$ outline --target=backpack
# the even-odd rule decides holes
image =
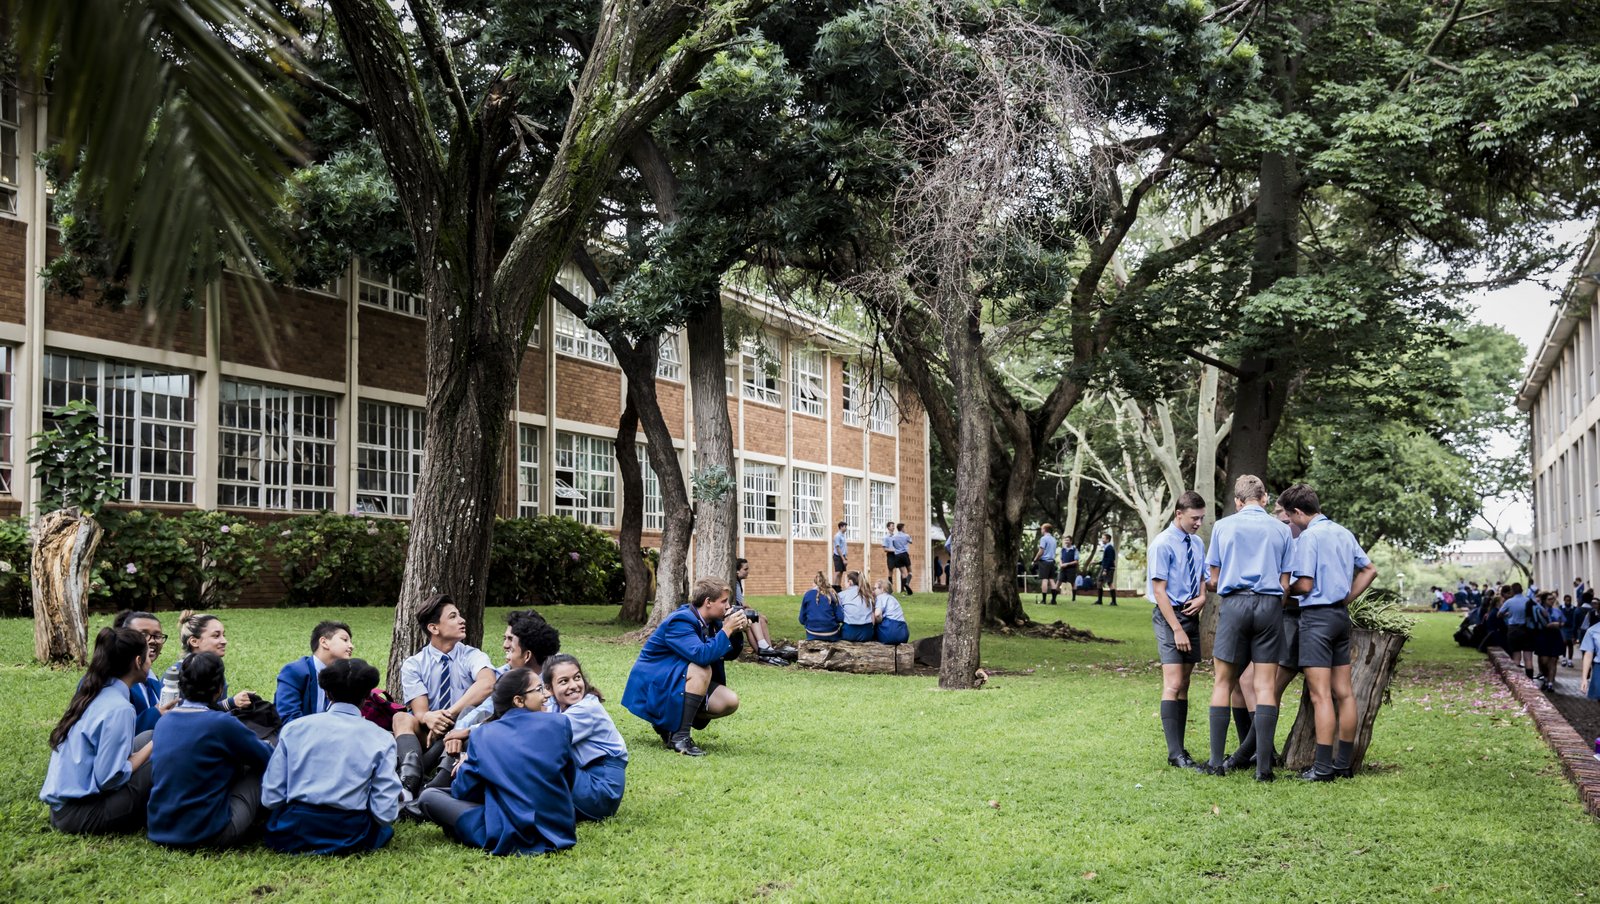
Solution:
[[[405,712],[405,707],[393,701],[389,694],[385,691],[375,689],[360,706],[360,711],[363,718],[386,731],[392,731],[392,720],[395,713]]]
[[[1549,614],[1545,607],[1533,600],[1529,600],[1525,611],[1526,623],[1529,630],[1540,631],[1549,626]]]

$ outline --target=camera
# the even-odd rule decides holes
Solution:
[[[728,614],[731,615],[735,612],[743,612],[751,625],[756,624],[760,616],[759,612],[742,604],[731,607]]]

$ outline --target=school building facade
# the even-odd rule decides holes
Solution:
[[[425,429],[424,300],[397,278],[354,261],[341,279],[323,289],[265,288],[271,322],[257,326],[248,316],[238,276],[226,276],[175,323],[155,323],[139,307],[111,307],[47,292],[38,274],[55,246],[44,179],[30,162],[46,145],[46,98],[5,81],[0,95],[0,514],[30,511],[37,492],[26,458],[28,436],[43,428],[46,411],[76,398],[97,404],[117,475],[126,479],[124,503],[155,509],[226,508],[262,522],[321,509],[408,518],[422,463]],[[754,294],[730,288],[723,296],[745,335],[727,361],[726,400],[733,427],[742,528],[738,552],[752,563],[747,593],[802,593],[818,570],[831,574],[830,545],[836,521],[849,521],[851,567],[882,576],[881,534],[884,521],[904,521],[915,540],[916,589],[928,589],[928,423],[915,394],[868,366],[874,357],[856,336]],[[613,440],[627,385],[603,338],[548,298],[522,362],[505,459],[500,515],[563,515],[616,534],[622,501]],[[684,475],[694,468],[693,419],[683,336],[663,336],[656,387]],[[663,516],[656,477],[645,464],[645,546],[658,545]],[[592,295],[574,267],[560,280],[582,298]]]
[[[1534,523],[1534,574],[1540,586],[1553,589],[1570,588],[1575,577],[1591,583],[1600,577],[1600,343],[1600,237],[1599,227],[1590,235],[1575,271],[1564,290],[1558,308],[1517,397],[1518,408],[1529,414]]]

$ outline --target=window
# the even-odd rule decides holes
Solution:
[[[543,433],[539,427],[528,425],[519,425],[518,432],[517,513],[519,517],[535,517],[540,513],[540,459]]]
[[[378,270],[364,260],[359,262],[358,299],[360,303],[378,307],[417,317],[425,317],[425,302],[414,274],[394,275]]]
[[[798,347],[791,350],[791,407],[794,412],[819,417],[823,416],[826,396],[824,374],[826,356],[818,350]]]
[[[19,211],[20,169],[20,108],[18,91],[15,82],[7,77],[0,77],[0,213],[16,215]]]
[[[872,531],[875,537],[885,523],[897,520],[896,507],[895,484],[875,480],[870,482],[870,507],[869,511]]]
[[[605,339],[597,332],[589,328],[564,306],[557,304],[555,308],[555,345],[557,352],[608,364],[613,360],[611,350]]]
[[[740,364],[742,393],[745,399],[776,405],[780,404],[780,396],[778,369],[780,361],[778,352],[766,338],[747,338],[741,343]]]
[[[324,510],[333,508],[335,480],[334,454],[336,425],[335,400],[332,396],[226,379],[221,385],[218,504],[222,506],[302,511]]]
[[[413,498],[420,479],[424,438],[424,413],[422,409],[403,405],[364,401],[359,404],[357,431],[357,481],[356,510],[366,513],[408,516],[412,513]]]
[[[95,405],[100,413],[100,430],[111,456],[113,476],[127,478],[120,499],[127,502],[192,504],[194,499],[195,467],[195,412],[194,379],[191,374],[158,370],[150,367],[47,353],[44,361],[43,404],[47,412],[72,400],[83,399]]]
[[[641,467],[643,495],[643,530],[650,532],[660,532],[664,530],[664,507],[658,478],[649,461],[646,446],[636,445],[636,453]]]
[[[823,508],[823,475],[819,472],[794,468],[792,473],[793,501],[791,512],[793,539],[823,539],[825,535]]]
[[[0,494],[12,495],[13,457],[12,452],[14,405],[13,385],[15,348],[11,346],[0,346]]]
[[[861,422],[861,412],[864,407],[864,386],[858,364],[847,361],[843,363],[841,384],[843,405],[842,423],[849,426],[859,426]]]
[[[898,420],[898,412],[893,395],[888,386],[880,385],[873,396],[870,414],[870,429],[875,432],[893,435],[896,431]]]
[[[679,338],[682,331],[675,331],[662,335],[659,341],[659,351],[656,374],[658,378],[678,381],[682,381],[682,358],[679,346]]]
[[[749,536],[764,537],[780,537],[779,479],[777,465],[745,463],[742,468],[744,533]]]
[[[862,478],[844,477],[843,503],[844,519],[847,524],[847,538],[852,541],[860,541],[863,537],[862,510]]]
[[[616,489],[614,444],[610,440],[581,434],[557,433],[555,471],[555,513],[595,526],[612,527],[615,523],[615,497]]]

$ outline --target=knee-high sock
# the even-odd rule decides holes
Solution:
[[[1213,766],[1220,766],[1224,758],[1224,750],[1229,727],[1230,717],[1229,706],[1210,706],[1208,712],[1208,717],[1210,733],[1210,754],[1209,763]]]
[[[1256,740],[1252,717],[1252,724],[1250,728],[1241,739],[1240,743],[1233,756],[1236,762],[1249,762],[1254,755],[1256,748]]]
[[[674,737],[688,736],[696,718],[705,701],[705,696],[700,694],[685,693],[682,712],[678,728],[673,734]]]
[[[1241,747],[1253,726],[1253,717],[1249,709],[1245,707],[1233,707],[1232,711],[1234,726],[1239,736]]]
[[[1334,770],[1333,761],[1333,749],[1332,745],[1315,744],[1313,770],[1317,774],[1325,775],[1330,773]]]
[[[422,750],[420,741],[415,734],[406,733],[396,738],[397,768],[403,780],[407,777],[408,770],[417,778],[421,778],[421,758]]]
[[[1160,716],[1169,758],[1178,757],[1184,751],[1184,738],[1188,709],[1186,700],[1163,700],[1160,704]]]
[[[1350,768],[1353,760],[1354,741],[1337,740],[1333,762],[1333,769],[1342,771]]]
[[[1256,775],[1261,776],[1270,775],[1273,770],[1273,765],[1276,723],[1278,716],[1278,707],[1258,704],[1255,713],[1254,728],[1256,756]]]

